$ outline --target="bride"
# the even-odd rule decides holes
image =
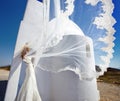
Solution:
[[[23,83],[21,87],[17,97],[17,101],[42,101],[40,95],[38,91],[36,80],[34,68],[32,61],[32,58],[30,56],[26,56],[26,55],[30,50],[30,48],[26,45],[25,45],[21,53],[21,57],[24,62],[25,62],[27,66],[26,71],[26,75]]]

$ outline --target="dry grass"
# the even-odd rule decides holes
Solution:
[[[0,67],[0,70],[5,70],[10,71],[10,65],[6,66],[4,66]]]
[[[108,68],[108,71],[104,73],[104,75],[98,78],[99,80],[107,83],[120,85],[120,70],[118,69]]]

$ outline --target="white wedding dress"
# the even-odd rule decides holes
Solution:
[[[31,60],[31,57],[25,57],[25,59],[23,60],[26,64],[27,66],[26,71],[26,75],[24,81],[18,94],[17,101],[42,101],[40,95],[38,91],[36,80],[34,68]]]

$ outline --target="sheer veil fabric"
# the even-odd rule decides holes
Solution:
[[[96,81],[94,57],[92,40],[84,35],[83,31],[68,17],[72,12],[68,11],[64,12],[60,12],[60,0],[53,0],[55,9],[54,13],[49,13],[49,6],[52,1],[46,0],[42,3],[36,0],[29,0],[27,6],[25,14],[24,19],[21,23],[17,41],[12,67],[10,75],[6,94],[5,101],[13,101],[17,98],[17,101],[70,101],[99,101],[99,94],[97,88]],[[26,54],[26,63],[22,62],[20,55],[22,48],[27,43],[31,50]],[[28,57],[34,58],[33,64],[30,62]],[[11,85],[14,81],[14,86]],[[32,65],[36,68],[34,70]],[[72,3],[70,1],[70,6]],[[49,14],[54,14],[49,16]],[[12,91],[12,93],[8,92]],[[89,93],[88,91],[89,88]]]
[[[96,75],[93,43],[95,39],[93,40],[88,36],[85,35],[89,29],[89,27],[85,34],[85,29],[83,33],[83,31],[79,25],[79,20],[81,19],[76,19],[78,16],[76,11],[80,11],[76,7],[78,1],[83,2],[82,0],[28,0],[27,6],[23,20],[20,25],[18,36],[15,49],[12,65],[9,77],[8,84],[6,92],[5,101],[99,101],[99,91],[97,90]],[[25,56],[24,63],[20,56],[22,49],[27,42],[28,47],[29,46],[30,50]],[[91,4],[93,8],[91,10],[90,17],[93,13],[93,15],[98,15],[92,11],[95,6],[99,0],[85,0],[84,2],[87,4]],[[86,23],[89,23],[88,19],[86,17]],[[89,20],[91,21],[95,16]],[[74,12],[74,16],[70,16],[73,14]],[[30,60],[34,58],[34,61]],[[96,5],[99,6],[100,4]],[[83,14],[84,16],[84,11]]]

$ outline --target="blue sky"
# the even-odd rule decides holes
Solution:
[[[116,38],[114,42],[115,44],[114,51],[115,51],[113,55],[114,56],[112,60],[111,58],[111,62],[110,65],[117,68],[117,67],[120,68],[120,7],[119,9],[120,5],[120,1],[118,0],[113,0],[114,6],[115,4],[115,8],[113,14],[113,15],[115,18],[117,22],[114,26],[114,27],[116,31],[115,35],[114,35]]]
[[[27,1],[28,0],[0,0],[0,66],[8,65],[11,64],[14,51],[16,40],[19,28],[20,23],[23,18]],[[116,37],[114,50],[115,51],[113,55],[114,55],[113,59],[111,59],[111,61],[110,66],[116,68],[120,67],[120,43],[119,45],[120,41],[120,11],[119,6],[120,8],[120,4],[119,0],[113,0],[115,7],[113,14],[113,15],[117,21],[117,22],[114,26],[114,27],[116,30],[116,32],[114,36]],[[84,28],[83,30],[85,30]]]

